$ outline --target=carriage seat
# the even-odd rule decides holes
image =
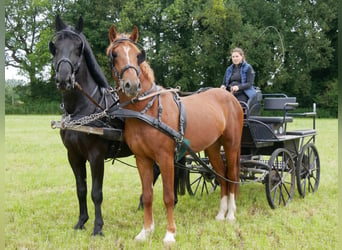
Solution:
[[[248,118],[257,120],[268,125],[276,135],[282,135],[286,133],[287,122],[288,123],[293,121],[293,117],[287,115],[288,110],[293,110],[299,105],[296,102],[296,97],[287,97],[285,94],[280,97],[275,95],[271,97],[266,96],[263,100],[263,109],[265,114],[268,111],[282,111],[282,116],[251,116]]]

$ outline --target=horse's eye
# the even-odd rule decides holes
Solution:
[[[112,53],[112,58],[115,58],[113,59],[117,58],[118,54],[115,52]]]

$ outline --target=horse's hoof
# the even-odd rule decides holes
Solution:
[[[146,241],[147,238],[152,235],[152,234],[154,230],[154,225],[152,225],[150,229],[147,229],[143,228],[139,234],[135,237],[135,240],[139,242],[143,242]]]
[[[234,223],[236,219],[235,218],[234,214],[229,214],[228,212],[226,219],[229,223]]]
[[[84,224],[80,225],[78,222],[74,227],[74,230],[84,230],[85,228]]]
[[[90,235],[95,236],[99,236],[104,237],[104,235],[102,231],[96,231],[98,232],[92,231],[94,232]]]
[[[219,221],[222,221],[226,218],[225,217],[224,213],[218,213],[216,217],[214,218]]]
[[[163,240],[164,247],[165,246],[169,246],[175,243],[176,242],[175,237],[175,233],[174,233],[167,231],[167,232]]]

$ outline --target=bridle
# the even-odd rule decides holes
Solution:
[[[123,80],[122,78],[124,73],[129,69],[134,69],[139,79],[139,77],[141,72],[140,68],[140,64],[146,60],[146,55],[145,51],[141,45],[128,38],[123,37],[125,38],[121,38],[114,41],[111,47],[109,55],[110,64],[115,77],[118,79],[121,89],[122,89]],[[137,56],[138,58],[138,65],[137,67],[131,64],[127,64],[119,71],[116,69],[114,61],[115,59],[113,56],[113,49],[119,44],[126,41],[127,41],[133,44],[138,47],[141,51]]]
[[[84,95],[96,106],[102,110],[106,110],[99,103],[95,101],[93,97],[96,93],[98,91],[98,87],[97,84],[95,88],[93,91],[90,95],[84,91],[82,87],[75,79],[75,75],[78,71],[82,62],[85,47],[85,43],[81,36],[77,33],[71,30],[67,30],[65,29],[55,33],[50,40],[49,45],[50,49],[52,47],[54,43],[53,41],[56,40],[56,37],[64,33],[68,33],[77,37],[81,42],[81,51],[80,56],[75,64],[72,63],[70,59],[66,57],[61,57],[55,65],[53,62],[53,66],[56,73],[60,72],[59,71],[60,66],[62,63],[66,63],[70,65],[72,74],[71,75],[71,83],[73,90],[75,86],[76,86],[79,91]]]
[[[54,43],[53,44],[53,40],[56,40],[56,37],[61,34],[65,33],[69,33],[77,37],[81,42],[81,51],[80,56],[75,64],[72,63],[70,59],[66,57],[62,57],[62,58],[58,60],[56,64],[54,62],[53,65],[54,69],[57,74],[59,71],[60,65],[63,63],[68,63],[71,68],[71,78],[72,88],[74,88],[75,82],[75,75],[79,69],[82,62],[84,52],[85,44],[81,36],[77,33],[71,30],[62,30],[55,33],[50,40],[49,44],[50,48]]]

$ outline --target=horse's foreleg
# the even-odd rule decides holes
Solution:
[[[92,189],[91,194],[92,200],[94,204],[95,210],[95,214],[94,229],[92,235],[102,235],[102,231],[101,231],[104,223],[103,220],[101,206],[103,199],[103,190],[102,192],[103,187],[104,165],[104,158],[99,156],[94,159],[90,160],[90,164],[92,175]]]
[[[160,168],[163,181],[163,196],[164,202],[167,212],[167,217],[168,221],[167,230],[166,234],[163,240],[164,244],[168,244],[176,242],[175,241],[176,229],[176,225],[174,219],[174,204],[175,198],[174,191],[175,193],[174,186],[174,159],[171,155],[171,157],[168,155],[162,157],[163,162],[160,163]]]
[[[84,229],[84,225],[87,221],[89,219],[87,207],[87,192],[86,173],[86,169],[85,160],[80,158],[75,157],[70,153],[68,151],[68,158],[75,177],[76,183],[77,194],[79,205],[79,218],[77,223],[74,227],[74,229]]]
[[[141,180],[142,186],[142,198],[144,206],[144,223],[143,228],[139,234],[135,238],[135,240],[140,241],[144,241],[151,235],[154,230],[154,226],[152,206],[153,198],[153,167],[152,169],[153,162],[152,160],[136,156],[136,161],[138,168]]]

